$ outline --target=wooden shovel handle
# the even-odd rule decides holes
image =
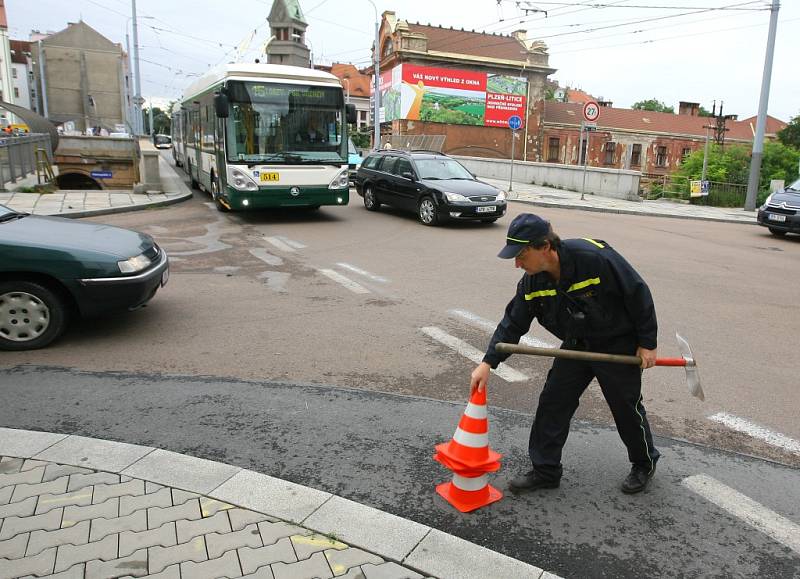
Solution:
[[[516,344],[498,343],[495,347],[496,352],[514,354],[521,354],[589,361],[616,363],[641,366],[642,361],[639,356],[624,355],[553,348],[546,348],[527,346],[521,346]],[[655,361],[657,366],[686,366],[686,360],[682,358],[660,358]]]

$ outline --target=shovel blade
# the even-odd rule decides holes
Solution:
[[[703,401],[706,399],[702,388],[695,358],[687,341],[681,335],[676,332],[676,338],[681,355],[686,361],[685,369],[686,373],[687,384],[690,394]]]

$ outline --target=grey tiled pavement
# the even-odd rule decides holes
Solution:
[[[36,577],[80,578],[147,577],[186,579],[221,577],[248,577],[272,579],[303,579],[340,577],[348,579],[392,579],[434,577],[445,579],[559,579],[541,569],[448,534],[442,531],[318,490],[242,468],[149,447],[71,435],[0,427],[0,579]]]
[[[0,458],[0,579],[33,576],[92,578],[111,577],[180,577],[192,579],[209,577],[310,578],[345,577],[351,579],[419,577],[423,575],[369,552],[352,547],[335,539],[263,514],[179,489],[153,484],[124,475],[36,460],[4,456]]]

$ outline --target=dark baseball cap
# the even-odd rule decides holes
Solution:
[[[499,252],[498,257],[505,259],[510,259],[516,257],[523,248],[534,243],[539,241],[547,235],[550,230],[550,223],[546,220],[534,214],[527,213],[523,213],[515,217],[509,226],[506,241],[506,246]]]

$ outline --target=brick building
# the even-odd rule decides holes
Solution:
[[[545,43],[528,39],[525,30],[518,30],[510,35],[494,34],[409,22],[397,18],[394,12],[386,11],[383,15],[379,36],[383,121],[381,129],[382,135],[445,135],[443,149],[446,153],[502,158],[509,158],[511,150],[511,135],[507,121],[509,116],[518,114],[523,120],[523,128],[517,132],[516,159],[534,159],[535,128],[527,121],[532,112],[532,104],[545,97],[547,76],[556,71],[548,65],[549,57]]]
[[[696,116],[700,106],[693,103],[681,103],[679,114],[601,107],[596,131],[588,132],[588,164],[592,166],[635,170],[647,174],[667,174],[675,170],[683,158],[705,145],[707,126],[716,124],[715,118]],[[538,129],[536,139],[537,161],[576,165],[579,161],[580,131],[583,105],[576,103],[563,103],[541,100],[536,106],[533,122]],[[725,143],[751,144],[755,130],[755,118],[739,121],[731,118],[726,121]],[[767,133],[772,135],[786,124],[769,116],[767,126]],[[713,140],[714,130],[708,132]]]

